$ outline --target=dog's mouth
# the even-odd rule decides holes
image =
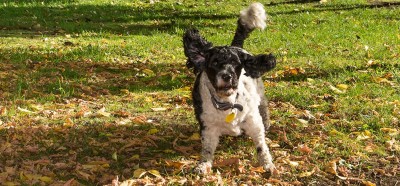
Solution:
[[[237,88],[238,87],[235,87],[231,85],[224,85],[226,86],[219,87],[217,88],[217,92],[218,96],[222,97],[226,97],[231,95],[234,94]]]

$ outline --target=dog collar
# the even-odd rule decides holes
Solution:
[[[240,111],[243,111],[243,106],[240,104],[233,104],[229,102],[220,102],[213,96],[211,96],[211,100],[213,104],[216,109],[225,111],[227,110],[236,108],[237,109]]]

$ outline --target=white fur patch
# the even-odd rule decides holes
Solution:
[[[241,11],[240,14],[240,19],[243,24],[248,28],[250,29],[259,28],[263,30],[266,26],[266,14],[264,8],[262,4],[257,2],[258,3],[252,3],[248,8]]]

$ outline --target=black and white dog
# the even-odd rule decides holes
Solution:
[[[187,68],[193,68],[197,75],[192,94],[196,118],[200,124],[202,146],[201,161],[195,170],[201,174],[205,174],[211,172],[213,157],[221,135],[232,135],[236,136],[242,134],[243,132],[252,138],[255,144],[258,155],[259,164],[267,171],[274,171],[275,169],[268,147],[265,142],[265,131],[269,126],[269,114],[267,106],[267,101],[264,94],[264,86],[261,77],[264,73],[274,68],[276,64],[276,59],[272,54],[266,55],[263,54],[254,56],[242,49],[244,41],[255,28],[265,29],[266,14],[262,4],[258,3],[253,3],[246,9],[241,11],[235,35],[233,40],[230,46],[212,46],[212,43],[205,40],[196,29],[187,30],[183,38],[184,52],[187,57]]]

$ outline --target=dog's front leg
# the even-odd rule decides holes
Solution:
[[[265,130],[263,125],[262,122],[261,116],[254,116],[249,120],[245,128],[246,134],[251,137],[255,145],[257,152],[259,164],[261,166],[263,166],[264,170],[268,171],[272,174],[276,174],[276,170],[275,166],[272,161],[272,157],[269,150],[268,146],[266,145],[265,138]]]
[[[205,129],[201,131],[201,140],[202,144],[201,159],[198,165],[195,169],[196,172],[200,174],[207,174],[211,172],[212,164],[214,157],[214,153],[219,142],[219,136],[221,135],[214,130],[209,129]]]

